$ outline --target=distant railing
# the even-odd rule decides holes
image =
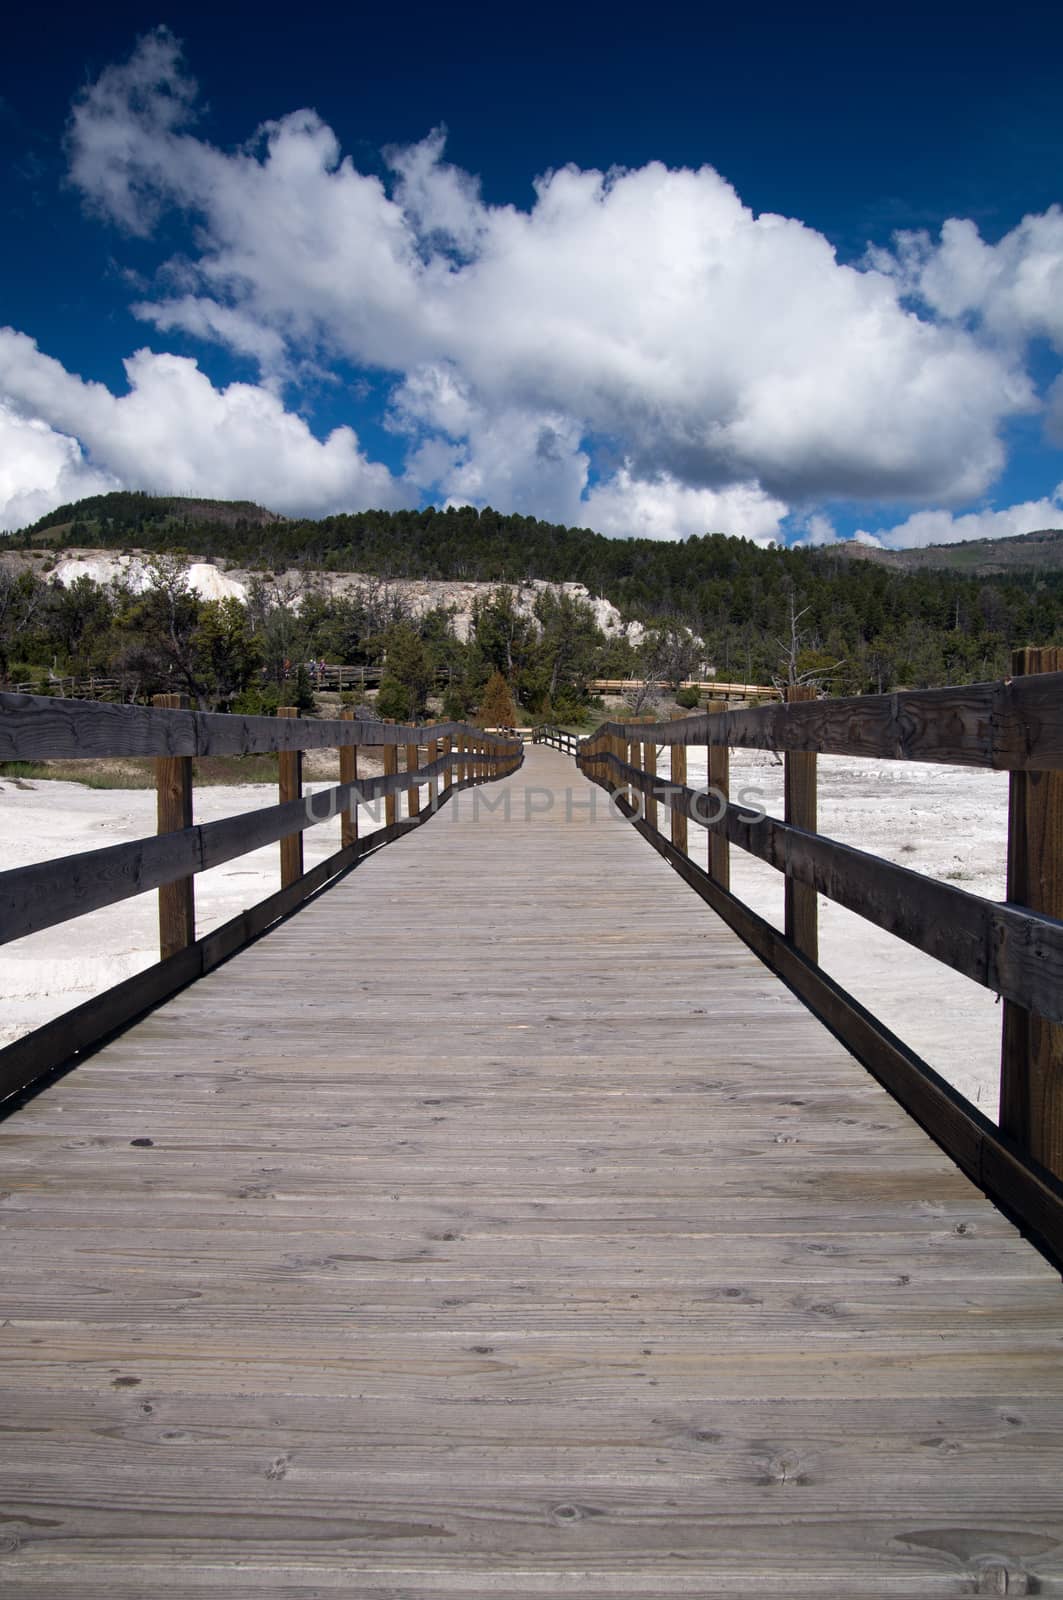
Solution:
[[[134,699],[143,697],[133,674],[122,677],[99,675],[76,676],[56,674],[43,669],[30,679],[3,681],[2,692],[13,694],[33,694],[82,699],[121,699],[128,696]],[[383,676],[383,668],[379,663],[366,665],[341,665],[310,662],[301,664],[311,688],[315,690],[348,691],[378,686]],[[301,667],[289,665],[282,673],[282,682],[295,682]],[[263,676],[259,685],[267,681]]]
[[[1063,650],[1017,652],[1014,677],[1000,682],[879,696],[818,700],[810,688],[792,688],[785,703],[733,711],[716,702],[707,713],[668,722],[605,722],[578,746],[577,760],[584,773],[614,793],[617,804],[706,900],[794,987],[978,1181],[1063,1254],[1063,809]],[[1011,773],[1007,901],[998,904],[821,835],[817,830],[817,753],[1004,769]],[[829,978],[818,965],[817,897],[821,893],[998,994],[1004,1001],[999,1130]],[[731,746],[785,752],[783,820],[730,801],[728,751]],[[781,934],[730,893],[729,849],[733,843],[785,875],[785,932]],[[687,786],[687,749],[707,746],[707,785],[698,790]],[[688,858],[688,826],[692,822],[708,834],[705,870]],[[670,841],[658,830],[658,807],[671,813]],[[666,778],[657,772],[658,750],[671,754]]]
[[[580,743],[579,737],[553,725],[539,725],[533,728],[532,743],[546,744],[566,754],[577,756]]]
[[[111,699],[122,696],[124,689],[123,680],[114,677],[100,676],[79,677],[67,675],[57,676],[43,670],[36,678],[18,681],[4,681],[3,692],[13,694],[44,694],[72,698],[95,699]]]
[[[782,692],[774,686],[756,685],[722,682],[715,680],[697,680],[685,679],[678,683],[657,679],[630,679],[601,679],[591,681],[588,686],[593,693],[618,695],[643,691],[648,687],[671,691],[693,689],[712,697],[730,700],[779,700]]]
[[[0,1051],[0,1097],[11,1094],[208,969],[368,854],[432,816],[459,789],[515,772],[523,760],[521,739],[453,722],[408,726],[358,720],[348,711],[335,720],[300,718],[294,708],[281,708],[277,717],[246,717],[190,711],[174,696],[159,696],[152,708],[0,693],[0,761],[154,757],[159,831],[151,837],[0,872],[0,945],[153,889],[159,889],[160,964]],[[279,754],[279,804],[198,826],[193,821],[193,759],[197,756]],[[194,876],[226,861],[279,841],[282,889],[203,940],[195,940]],[[322,793],[303,795],[302,752],[322,748],[338,749],[341,782]],[[341,849],[308,873],[303,871],[303,832],[338,815],[341,820]],[[358,807],[384,801],[384,827],[361,840],[358,834]],[[359,777],[358,750],[379,747],[384,774]],[[407,819],[398,818],[398,795],[407,793]],[[399,771],[398,748],[404,747],[405,770]]]

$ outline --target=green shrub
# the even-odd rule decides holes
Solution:
[[[399,722],[407,722],[411,715],[411,694],[409,688],[394,677],[386,676],[382,679],[376,699],[376,716],[381,719],[393,719]]]
[[[242,715],[275,715],[281,700],[281,692],[279,686],[272,681],[265,684],[249,686],[232,700],[232,711]]]
[[[448,721],[462,721],[467,720],[469,713],[469,699],[465,691],[457,684],[449,686],[442,700],[442,717]]]
[[[684,709],[692,710],[697,709],[701,702],[700,692],[694,687],[677,690],[675,697],[676,703]]]

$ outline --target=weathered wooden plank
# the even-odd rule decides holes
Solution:
[[[398,798],[399,789],[397,782],[392,787],[390,783],[385,793],[385,821],[387,826],[394,826],[398,817]],[[395,780],[398,773],[398,745],[384,746],[383,756],[384,774],[386,780]]]
[[[692,716],[657,725],[658,744],[717,744],[756,749],[804,751],[1026,771],[1053,770],[1063,767],[1063,672],[1048,672],[1034,677],[956,687],[812,701],[806,704],[771,704],[729,711],[720,716]],[[631,724],[605,722],[600,733],[630,737]]]
[[[983,985],[1054,1021],[1063,1020],[1063,922],[1014,905],[987,900],[822,835],[809,833],[766,815],[762,817],[733,803],[718,818],[701,792],[677,784],[665,785],[611,755],[605,758],[614,780],[625,782],[704,827],[718,830],[738,846]]]
[[[409,726],[359,720],[300,718],[285,722],[275,718],[189,711],[167,711],[137,706],[0,692],[0,759],[73,759],[115,756],[209,756],[357,746],[398,746],[420,732]],[[468,725],[458,723],[439,723],[440,736],[456,734]],[[500,736],[487,734],[485,738],[496,751],[506,742]]]
[[[355,801],[367,802],[398,795],[409,780],[396,770],[290,801],[166,834],[0,872],[0,944],[219,865],[333,818]],[[424,767],[421,776],[429,777],[434,768]],[[442,759],[434,770],[444,770]]]
[[[425,820],[427,816],[377,830],[318,863],[297,881],[260,901],[199,940],[0,1049],[0,1102],[39,1079],[46,1077],[133,1020],[140,1017],[230,957],[337,877]]]
[[[842,1046],[624,822],[614,820],[563,757],[539,746],[524,773],[506,780],[476,814],[474,791],[119,1037],[0,1127],[0,1366],[6,1429],[0,1471],[5,1591],[77,1596],[305,1595],[571,1597],[952,1595],[1059,1586],[1063,1537],[1058,1488],[1063,1300],[1057,1276]]]
[[[415,743],[407,743],[405,747],[405,764],[408,783],[411,774],[418,775],[419,753],[419,746]],[[406,791],[407,799],[407,815],[412,818],[418,815],[420,810],[420,794],[419,781],[411,785]]]
[[[1000,1116],[1002,1127],[1036,1160],[1063,1180],[1063,1026],[1006,1000],[1002,1030]],[[1008,900],[1058,919],[1063,917],[1063,772],[1013,772],[1010,777],[1007,890]],[[1013,663],[1015,681],[1022,681],[1026,675],[1063,674],[1063,647],[1017,650]]]
[[[155,769],[157,800],[157,833],[187,830],[193,826],[193,778],[191,757],[156,758]],[[161,960],[185,948],[196,940],[194,878],[188,877],[162,886],[159,891],[159,943]],[[186,697],[176,694],[154,695],[153,705],[169,709],[179,709],[187,703]]]
[[[728,745],[711,744],[707,745],[707,781],[710,791],[714,790],[726,803],[730,797],[730,766]],[[710,829],[708,836],[708,871],[713,880],[726,890],[730,888],[730,855],[729,842],[724,834]],[[727,700],[713,700],[706,703],[709,715],[725,713],[727,709]],[[647,812],[646,819],[652,826],[656,826],[656,819]]]
[[[817,755],[812,751],[787,751],[784,758],[784,818],[786,823],[810,833],[817,832]],[[812,962],[818,961],[818,901],[816,888],[791,873],[786,875],[784,891],[784,919],[786,938]],[[785,691],[785,704],[808,703],[816,698],[812,685],[791,685]]]
[[[353,746],[343,746],[339,748],[340,785],[358,785],[358,757],[357,748]],[[344,808],[341,813],[341,848],[348,848],[356,842],[359,832],[358,805],[354,803]],[[340,714],[341,720],[353,720],[353,711],[345,711]]]
[[[973,1180],[983,1186],[993,1199],[1016,1215],[1057,1261],[1063,1263],[1063,1183],[1030,1161],[1027,1152],[992,1123],[810,959],[795,948],[783,934],[720,886],[661,835],[633,816],[632,821],[690,885],[805,1002],[860,1059]]]
[[[685,745],[673,744],[670,748],[670,777],[669,790],[672,795],[686,791],[687,766]],[[688,813],[685,807],[677,805],[671,807],[671,832],[672,842],[677,849],[685,853],[688,848]],[[628,763],[611,751],[615,762],[614,771],[633,770]]]
[[[302,771],[303,753],[301,749],[283,750],[279,756],[278,809],[286,807],[293,811],[303,802]],[[282,888],[294,884],[303,874],[304,863],[302,832],[294,829],[283,833],[280,840],[280,876]],[[279,706],[277,712],[278,718],[291,720],[298,717],[298,709],[294,706]]]
[[[657,748],[654,734],[642,747],[641,767],[652,777],[656,777],[657,767]],[[645,803],[646,820],[652,828],[656,828],[658,824],[657,807],[656,801],[648,794]]]

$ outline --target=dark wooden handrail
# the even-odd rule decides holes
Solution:
[[[784,704],[731,711],[719,700],[707,713],[666,722],[605,722],[580,744],[575,758],[584,773],[612,793],[616,805],[685,878],[840,1035],[968,1170],[982,1172],[993,1197],[1012,1207],[1063,1257],[1063,650],[1016,651],[1013,678],[985,684],[842,699],[814,699],[795,687]],[[816,759],[820,753],[1009,770],[1008,901],[991,901],[825,836],[817,830]],[[1006,1002],[1002,1044],[1000,1129],[995,1129],[899,1041],[830,979],[818,964],[817,901],[820,893],[994,992]],[[726,752],[731,747],[784,751],[785,821],[730,801]],[[786,934],[779,933],[730,892],[728,849],[734,844],[785,874]],[[706,746],[710,782],[701,791],[686,784],[688,748]],[[691,861],[687,846],[691,821],[708,835],[707,871]],[[659,750],[670,750],[670,772],[657,776]],[[670,816],[670,839],[656,827],[660,807]]]
[[[608,751],[589,759],[613,774],[615,792],[632,789],[708,831],[720,832],[732,843],[991,990],[1053,1021],[1063,1021],[1063,922],[1019,906],[993,902],[818,833],[812,833],[729,801],[724,809],[702,791],[652,776]]]
[[[974,685],[874,695],[773,704],[689,716],[652,726],[657,745],[707,745],[782,751],[800,751],[960,765],[1014,771],[1063,769],[1063,671],[1049,671]],[[645,740],[647,723],[605,721],[592,736]]]
[[[287,706],[273,719],[193,712],[170,704],[141,708],[0,693],[0,760],[87,759],[106,756],[155,758],[159,828],[154,836],[0,872],[0,945],[151,890],[159,890],[161,963],[77,1010],[79,1021],[67,1025],[62,1018],[0,1051],[0,1098],[14,1093],[164,998],[209,966],[208,951],[234,953],[243,929],[248,939],[384,844],[429,820],[460,789],[495,780],[518,769],[523,759],[521,738],[454,722],[409,726],[344,718],[329,721],[300,717]],[[225,940],[195,938],[194,880],[197,874],[279,840],[281,848],[281,891],[232,924]],[[280,752],[280,804],[206,823],[192,822],[193,756]],[[302,792],[301,751],[338,747],[343,781],[321,793]],[[341,816],[341,850],[308,873],[303,871],[301,838],[305,830]],[[357,807],[385,799],[385,826],[379,836],[357,836]],[[378,776],[357,776],[356,750],[373,746],[383,748],[385,772]],[[407,793],[408,821],[397,817],[398,795]],[[405,749],[405,770],[399,771],[398,746]],[[427,745],[430,759],[421,765],[420,746]],[[421,787],[427,787],[427,806],[421,804]]]
[[[411,776],[403,771],[344,784],[271,807],[262,808],[207,823],[0,872],[0,945],[201,872],[331,820],[357,803],[367,804],[408,790]],[[457,761],[452,753],[416,770],[419,785],[454,769]],[[508,761],[508,757],[492,755],[482,758],[494,767]]]
[[[462,723],[448,722],[411,726],[378,721],[292,717],[247,716],[0,693],[0,761],[129,757],[201,757],[364,746],[404,746],[427,737],[442,738],[467,735],[500,750],[512,741]]]

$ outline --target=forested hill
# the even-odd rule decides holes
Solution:
[[[366,512],[314,520],[283,520],[253,504],[177,500],[120,492],[65,506],[5,542],[10,547],[45,545],[187,551],[190,555],[272,572],[295,567],[409,577],[517,582],[525,578],[581,582],[645,624],[683,622],[702,636],[721,675],[766,682],[777,669],[792,602],[797,607],[804,656],[841,664],[831,672],[830,686],[839,691],[976,679],[1005,673],[1014,645],[1063,642],[1063,568],[1015,566],[997,574],[923,567],[911,571],[875,561],[858,561],[831,549],[765,548],[717,533],[680,542],[614,538],[485,509]]]

